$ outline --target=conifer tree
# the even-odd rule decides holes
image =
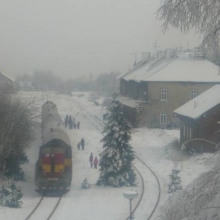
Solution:
[[[96,185],[117,187],[126,186],[130,186],[135,185],[135,175],[134,171],[132,167],[132,162],[134,159],[134,153],[131,146],[129,144],[131,137],[131,127],[129,123],[125,119],[119,103],[117,100],[113,99],[113,100],[109,106],[106,116],[106,124],[104,128],[103,134],[105,134],[104,138],[102,139],[104,151],[101,154],[100,164],[99,162],[100,170],[100,175]]]
[[[168,193],[172,193],[177,191],[178,190],[182,189],[181,184],[181,178],[179,176],[180,170],[178,170],[174,169],[173,171],[172,169],[172,172],[170,176],[170,182],[169,186]]]
[[[0,190],[0,205],[5,206],[11,207],[12,208],[16,208],[21,207],[22,203],[21,199],[23,195],[22,194],[20,188],[12,181],[8,180],[2,187]]]

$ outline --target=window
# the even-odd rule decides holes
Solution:
[[[167,124],[167,113],[165,112],[161,112],[160,117],[160,124]]]
[[[196,90],[191,90],[190,95],[190,100],[193,99],[197,96],[196,94]]]
[[[167,101],[167,89],[161,89],[161,101]]]

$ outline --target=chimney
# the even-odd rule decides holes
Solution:
[[[142,52],[142,62],[144,62],[149,61],[150,57],[150,53],[148,52]]]

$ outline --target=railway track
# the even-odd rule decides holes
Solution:
[[[86,109],[77,101],[73,98],[70,99],[77,104],[75,107],[80,108],[80,114],[81,114],[101,133],[102,133],[104,125],[104,122],[99,118],[93,115]],[[153,176],[156,181],[158,194],[157,197],[156,202],[154,206],[146,218],[146,220],[151,220],[159,204],[160,199],[161,195],[161,188],[159,180],[156,174],[142,159],[135,155],[136,159],[145,167],[148,169]],[[136,170],[140,177],[142,186],[141,190],[141,194],[139,199],[137,203],[134,207],[132,211],[132,215],[134,214],[140,205],[144,195],[145,189],[144,180],[142,175],[138,169],[133,165],[134,169]],[[43,98],[47,100],[48,100],[48,96],[46,97]],[[127,220],[129,219],[129,215],[126,219]]]
[[[25,219],[26,220],[36,219],[47,220],[51,219],[52,216],[56,210],[59,205],[62,198],[62,196],[56,198],[56,199],[53,197],[48,197],[42,196],[41,198],[35,207]]]
[[[142,159],[135,155],[136,159],[141,163],[148,169],[155,179],[157,184],[158,193],[157,197],[156,202],[152,210],[149,214],[146,220],[151,220],[159,204],[160,199],[161,195],[161,188],[160,184],[159,179],[156,174]],[[104,125],[104,121],[103,123],[98,117],[94,116],[87,110],[78,102],[76,100],[72,99],[80,108],[81,109],[81,114],[85,115],[86,117],[86,114],[90,116],[90,122],[98,131],[102,133]],[[140,198],[135,206],[132,211],[132,215],[133,215],[139,206],[143,198],[145,190],[144,180],[142,175],[138,169],[133,165],[134,169],[136,170],[140,177],[142,186]],[[97,129],[97,127],[94,122],[91,122],[91,118],[93,120],[101,126],[101,128]],[[126,219],[127,220],[129,219],[129,215]],[[83,114],[82,112],[83,110],[84,112]],[[87,118],[88,120],[88,117]]]
[[[104,122],[101,121],[98,117],[94,116],[87,110],[78,102],[74,99],[72,97],[72,99],[77,105],[81,110],[81,114],[85,116],[90,122],[98,131],[102,133],[102,130],[104,126]],[[98,123],[98,127],[95,123],[93,123],[92,119],[93,120],[97,123]],[[82,112],[83,110],[84,112],[84,113]],[[86,116],[88,115],[89,117]]]
[[[147,219],[148,220],[150,220],[153,216],[153,215],[155,212],[159,204],[160,199],[161,195],[161,188],[160,184],[159,179],[154,171],[144,162],[139,157],[135,155],[136,159],[140,161],[146,168],[147,166],[147,169],[151,172],[155,179],[157,183],[158,189],[158,194],[157,198],[156,203],[153,209],[149,215]]]
[[[34,208],[25,219],[26,220],[36,219],[47,220],[51,219],[51,218],[59,205],[62,198],[62,195],[58,197],[45,197],[45,195],[42,195],[42,196]],[[42,92],[42,97],[38,100],[36,101],[41,102],[42,102],[42,104],[49,100],[48,94],[44,92],[43,94]]]

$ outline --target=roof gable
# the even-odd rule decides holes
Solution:
[[[0,74],[8,79],[13,82],[14,82],[14,79],[13,79],[2,72],[0,72]]]
[[[215,85],[208,90],[201,94],[185,104],[178,108],[179,109],[174,110],[174,114],[175,113],[179,115],[188,117],[194,119],[196,119],[203,115],[203,114],[219,104],[220,104],[220,95],[219,97],[220,91],[220,85]]]

